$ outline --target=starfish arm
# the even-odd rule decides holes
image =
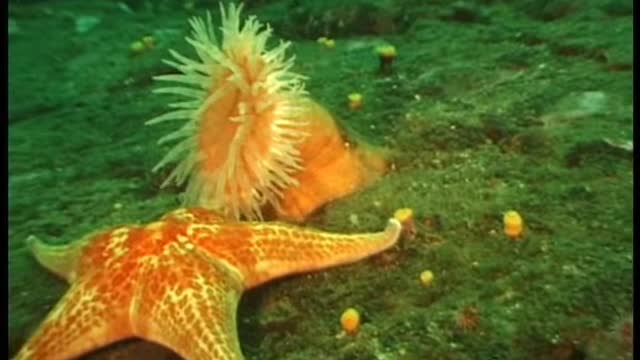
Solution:
[[[37,359],[42,360],[61,360],[73,358],[108,344],[131,336],[128,313],[120,303],[122,297],[106,295],[100,291],[107,284],[111,284],[110,280],[102,278],[97,273],[92,276],[88,276],[74,283],[49,314],[41,325],[21,349],[13,360]]]
[[[354,262],[380,252],[387,249],[395,244],[401,232],[401,225],[396,219],[390,219],[386,228],[383,232],[344,235],[285,225],[269,224],[253,224],[253,236],[251,242],[251,253],[254,258],[253,266],[245,269],[244,275],[246,288],[254,287],[272,279],[291,274],[319,270],[325,268]]]
[[[147,282],[136,297],[132,318],[135,335],[148,340],[159,343],[171,349],[187,360],[243,360],[236,328],[236,312],[242,289],[241,283],[235,271],[212,259],[194,249],[184,256],[171,255],[165,259],[160,258],[145,276]],[[172,251],[180,251],[173,247]]]
[[[83,249],[92,235],[87,236],[81,240],[62,245],[50,245],[45,243],[35,236],[31,235],[26,239],[26,245],[32,252],[37,261],[44,267],[53,273],[71,283],[75,276],[75,271]]]

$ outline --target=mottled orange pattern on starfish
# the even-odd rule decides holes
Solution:
[[[397,241],[401,226],[397,220],[390,219],[385,232],[344,235],[276,223],[224,222],[221,217],[203,208],[174,210],[158,221],[144,226],[132,225],[119,227],[89,235],[81,240],[62,246],[50,246],[31,237],[29,244],[39,262],[71,283],[70,288],[19,352],[15,359],[69,359],[127,337],[138,337],[162,344],[187,359],[243,359],[236,331],[236,308],[243,290],[284,275],[321,269],[331,266],[353,262],[388,248]]]

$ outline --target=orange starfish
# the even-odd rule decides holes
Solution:
[[[138,337],[162,344],[187,359],[243,359],[236,331],[236,307],[243,291],[278,277],[353,262],[389,248],[397,241],[402,226],[396,219],[390,219],[385,232],[346,235],[330,233],[277,223],[239,222],[225,222],[218,214],[199,208],[173,210],[159,221],[143,226],[122,226],[89,235],[79,241],[63,246],[51,246],[31,238],[27,241],[38,261],[50,270],[66,279],[71,287],[20,351],[15,359],[70,359],[124,338]]]

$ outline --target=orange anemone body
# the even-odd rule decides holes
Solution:
[[[307,128],[310,135],[300,147],[301,156],[304,168],[294,176],[300,185],[287,188],[277,210],[279,218],[294,221],[302,221],[308,215],[321,206],[329,202],[343,197],[357,191],[382,175],[386,169],[386,161],[379,153],[360,144],[349,142],[343,138],[337,125],[329,113],[318,104],[312,103],[307,111],[310,124]]]
[[[187,124],[163,138],[160,142],[180,140],[155,168],[161,168],[172,162],[178,163],[163,185],[188,183],[184,195],[184,205],[205,207],[219,212],[228,218],[262,219],[266,208],[274,209],[278,218],[299,222],[323,204],[354,192],[380,175],[385,169],[385,160],[374,151],[347,143],[330,114],[307,96],[304,86],[304,77],[292,71],[294,57],[286,58],[285,52],[290,43],[283,42],[269,51],[264,47],[272,31],[251,16],[242,24],[240,20],[241,8],[231,4],[226,11],[221,5],[223,35],[221,43],[217,43],[210,16],[205,19],[195,18],[191,19],[192,37],[186,40],[194,47],[200,59],[192,60],[172,51],[175,61],[165,61],[181,73],[158,76],[157,80],[169,81],[180,84],[162,88],[155,91],[185,96],[190,100],[170,104],[175,110],[150,120],[150,124],[183,119]]]

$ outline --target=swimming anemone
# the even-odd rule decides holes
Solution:
[[[351,193],[382,174],[386,168],[386,161],[372,148],[352,144],[345,140],[330,114],[310,98],[304,87],[304,77],[292,71],[294,57],[286,57],[285,52],[291,43],[282,41],[272,49],[265,48],[273,30],[250,15],[242,24],[239,16],[243,7],[230,4],[227,10],[220,4],[222,41],[218,44],[209,12],[204,18],[193,17],[190,21],[192,32],[185,40],[195,48],[198,59],[193,60],[171,50],[174,60],[164,60],[180,73],[156,76],[155,80],[172,82],[178,85],[158,88],[155,92],[184,96],[186,100],[169,104],[172,111],[149,120],[146,124],[155,124],[167,121],[184,121],[183,126],[160,139],[159,143],[179,141],[155,167],[154,172],[171,163],[178,163],[161,186],[187,184],[183,200],[186,205],[202,206],[219,211],[228,218],[262,219],[266,208],[272,209],[279,219],[300,221],[323,204]]]

